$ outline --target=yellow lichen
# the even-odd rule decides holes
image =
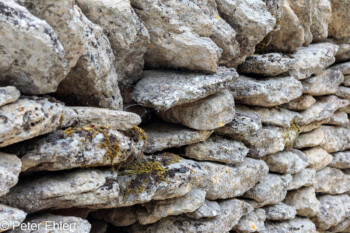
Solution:
[[[293,120],[292,120],[289,128],[284,130],[284,136],[283,141],[285,149],[287,150],[291,149],[295,141],[299,135],[301,131],[300,126]]]

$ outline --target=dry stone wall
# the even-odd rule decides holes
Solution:
[[[0,0],[0,232],[63,232],[194,233],[259,232],[263,233],[350,232],[350,4],[347,0]],[[71,231],[61,228],[51,231],[47,228],[49,221],[75,225]],[[29,226],[40,225],[38,230],[21,228],[20,222]]]

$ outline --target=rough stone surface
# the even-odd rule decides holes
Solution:
[[[342,98],[349,100],[350,100],[350,88],[348,87],[340,86],[336,92],[335,94],[339,97]]]
[[[187,217],[195,219],[208,218],[212,218],[217,216],[220,215],[221,211],[221,208],[219,204],[215,201],[213,201],[205,200],[204,204],[199,208],[196,211],[189,213],[186,214]]]
[[[22,164],[20,160],[16,155],[8,154],[7,154],[0,152],[0,196],[2,196],[8,193],[10,189],[11,188],[16,185],[18,181],[18,177],[21,170],[21,166]]]
[[[303,151],[306,156],[309,163],[309,166],[307,167],[313,168],[317,171],[322,169],[332,162],[333,158],[333,156],[321,148],[319,147],[313,147],[315,148],[308,149]]]
[[[329,230],[332,232],[349,232],[350,230],[350,220],[348,217],[347,219],[335,226],[330,228]]]
[[[208,162],[199,162],[203,168],[207,173],[207,176],[203,177],[200,181],[199,186],[206,191],[206,198],[210,200],[220,199],[224,199],[243,195],[247,191],[252,188],[255,184],[261,180],[266,176],[268,172],[268,168],[266,164],[262,161],[249,158],[246,158],[243,163],[238,165],[234,167]]]
[[[20,97],[20,93],[15,87],[11,86],[6,86],[8,87],[0,87],[0,107],[4,105],[12,103],[16,101]]]
[[[346,75],[345,77],[344,75],[344,81],[343,85],[349,87],[350,85],[350,75]]]
[[[278,221],[282,221],[287,220],[294,219],[296,214],[296,211],[294,207],[281,202],[277,204],[264,207],[264,208],[266,215],[266,219],[269,220]]]
[[[235,164],[239,164],[243,162],[245,158],[249,151],[249,150],[242,142],[233,140],[226,139],[222,137],[218,136],[212,136],[205,141],[190,145],[186,147],[185,152],[185,156],[191,158],[198,160],[205,161],[214,161],[221,162],[234,165]]]
[[[316,171],[315,169],[307,168],[305,169],[304,169],[300,172],[292,175],[292,180],[288,185],[288,190],[292,190],[297,189],[303,186],[311,186],[315,184],[316,182]]]
[[[316,101],[316,100],[313,96],[306,94],[304,94],[298,98],[293,100],[288,103],[283,105],[285,107],[290,110],[301,111],[305,110],[311,107]]]
[[[236,101],[244,104],[257,106],[268,107],[274,106],[286,103],[301,96],[302,94],[302,86],[300,82],[292,77],[284,77],[264,79],[262,80],[248,77],[244,76],[240,76],[235,82],[231,84],[230,89]]]
[[[316,192],[330,194],[341,194],[350,191],[350,175],[344,174],[341,170],[334,168],[326,167],[316,173],[316,182],[314,186],[316,190]]]
[[[28,10],[11,0],[9,1],[1,0],[1,8],[0,17],[1,25],[0,29],[1,35],[0,45],[1,49],[0,68],[1,73],[0,78],[0,85],[3,86],[9,85],[14,86],[23,93],[30,94],[42,94],[54,92],[60,82],[65,76],[65,71],[66,65],[64,49],[59,41],[55,32],[49,24],[42,20],[32,15]]]
[[[238,76],[237,72],[232,68],[219,67],[217,74],[208,75],[197,73],[193,73],[178,71],[157,71],[153,70],[144,72],[144,76],[142,80],[137,83],[133,92],[132,96],[135,101],[143,106],[155,108],[157,110],[166,110],[175,106],[195,101],[204,98],[217,92],[228,88],[229,86]]]
[[[0,205],[0,222],[5,222],[8,224],[7,226],[3,225],[0,230],[0,232],[4,232],[4,231],[12,229],[15,225],[18,225],[18,223],[22,223],[26,217],[26,213],[21,210],[14,208],[1,204]]]
[[[349,122],[348,114],[345,112],[340,110],[335,112],[327,123],[327,124],[334,125],[344,126],[348,124]]]
[[[178,105],[166,111],[160,112],[159,111],[157,115],[161,117],[165,121],[172,123],[179,123],[190,128],[201,130],[212,130],[223,126],[233,120],[235,114],[234,101],[232,94],[227,90],[226,91],[220,92],[199,100],[189,103],[181,105]]]
[[[266,218],[265,211],[266,210],[260,209],[255,209],[255,210],[242,217],[239,222],[234,228],[235,231],[238,232],[259,232],[265,230],[264,222]]]
[[[267,155],[264,159],[264,160],[269,167],[269,170],[273,172],[282,173],[294,174],[299,172],[301,171],[309,165],[309,163],[308,159],[303,152],[296,150],[290,150],[292,151],[287,151],[279,152],[275,154]]]
[[[333,154],[333,159],[329,166],[340,169],[346,169],[350,168],[350,151],[345,151],[343,152],[338,152]]]
[[[330,69],[339,70],[343,73],[344,77],[345,76],[350,74],[350,62],[345,62],[343,63],[339,63],[334,65],[330,67]]]
[[[198,131],[186,128],[185,127],[173,124],[168,124],[160,122],[156,122],[148,125],[143,128],[147,134],[148,140],[147,138],[148,145],[145,150],[146,153],[152,153],[157,151],[161,151],[165,149],[175,147],[179,147],[183,146],[204,141],[211,135],[213,131],[209,130],[203,131]]]
[[[332,20],[329,26],[329,35],[337,39],[348,38],[350,35],[350,29],[348,26],[350,19],[347,10],[350,6],[348,1],[344,0],[333,0],[331,1],[332,7]]]
[[[301,216],[310,217],[314,216],[318,214],[320,209],[320,203],[317,199],[316,197],[315,188],[311,187],[305,187],[294,191],[289,191],[284,202],[289,205],[294,207],[296,209],[297,215]]]
[[[329,0],[314,0],[314,10],[312,13],[312,19],[311,32],[313,37],[313,41],[319,41],[327,38],[328,36],[328,26],[331,22],[332,18],[332,14],[331,1]]]
[[[306,218],[301,218],[297,217],[297,218],[287,221],[279,222],[265,222],[265,231],[262,231],[262,233],[281,232],[306,233],[305,232],[313,233],[317,233],[315,224],[313,222]]]
[[[71,110],[52,98],[27,97],[20,99],[14,103],[3,106],[0,109],[0,147],[4,147],[8,145],[35,137],[53,131],[62,127],[66,127],[74,123],[76,116],[75,112]]]

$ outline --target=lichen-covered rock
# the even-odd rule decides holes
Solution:
[[[137,83],[132,95],[133,99],[138,103],[144,106],[154,108],[157,110],[166,110],[178,105],[192,102],[203,98],[228,88],[229,86],[238,76],[237,72],[232,68],[219,67],[219,68],[216,74],[210,75],[177,71],[145,71],[143,79]]]
[[[283,107],[285,107],[290,110],[300,111],[305,110],[311,107],[316,101],[316,99],[310,95],[306,94],[304,94],[298,98],[293,100],[288,103],[284,104]]]
[[[204,204],[206,191],[200,189],[194,189],[190,191],[190,192],[183,196],[175,198],[147,203],[143,204],[146,210],[141,211],[137,211],[137,217],[140,224],[145,225],[154,223],[158,221],[162,218],[172,215],[179,215],[185,213],[192,212],[196,210]]]
[[[208,218],[212,218],[217,216],[220,215],[221,211],[221,208],[219,204],[215,201],[213,201],[205,200],[204,204],[199,208],[196,211],[189,213],[186,214],[187,217],[195,219]]]
[[[232,94],[227,90],[214,94],[202,99],[193,102],[175,106],[168,110],[159,112],[157,115],[165,121],[172,123],[179,123],[190,128],[198,130],[212,130],[223,126],[233,120],[235,113],[234,100]]]
[[[307,47],[303,47],[293,54],[293,58],[295,59],[295,66],[291,70],[289,74],[299,80],[305,79],[309,77],[314,74],[319,74],[326,68],[335,62],[335,55],[338,50],[338,46],[331,43],[320,43],[316,44],[312,44]]]
[[[333,159],[329,166],[340,169],[346,169],[350,168],[350,151],[345,151],[343,152],[338,152],[333,154]]]
[[[16,185],[18,181],[18,177],[21,170],[21,166],[22,164],[20,160],[16,155],[8,154],[7,154],[0,152],[0,196],[2,196],[8,193],[10,189],[11,188]]]
[[[332,14],[331,1],[329,0],[314,0],[314,9],[312,13],[312,24],[310,29],[313,37],[313,41],[319,41],[327,38],[328,36],[328,26],[331,22],[332,18]]]
[[[233,167],[209,162],[199,162],[203,168],[208,174],[200,180],[199,186],[206,191],[206,198],[210,200],[220,199],[224,199],[243,195],[247,191],[252,188],[255,184],[261,180],[266,176],[268,172],[268,168],[266,164],[262,161],[249,158],[245,158],[244,162],[240,164]]]
[[[335,112],[327,123],[327,124],[334,125],[344,126],[348,124],[349,122],[348,114],[346,112],[339,110]]]
[[[255,209],[255,210],[242,217],[239,222],[234,228],[235,231],[238,232],[246,233],[249,232],[259,232],[265,230],[264,222],[266,218],[265,211],[264,209]]]
[[[294,207],[296,209],[297,215],[302,216],[308,217],[312,217],[318,214],[320,210],[320,202],[317,200],[316,195],[315,188],[313,187],[303,187],[305,188],[301,188],[294,191],[289,191],[284,201],[287,204]]]
[[[249,151],[249,150],[243,143],[239,141],[231,140],[218,136],[213,136],[202,142],[201,142],[187,146],[185,149],[185,156],[191,158],[198,160],[205,161],[214,161],[221,162],[229,164],[239,164],[243,162],[245,158]]]
[[[332,18],[331,22],[329,26],[329,36],[333,37],[337,39],[348,38],[350,35],[350,29],[349,24],[350,20],[347,9],[350,7],[350,3],[348,1],[344,0],[333,0],[331,1],[332,7]]]
[[[3,232],[12,229],[16,226],[18,226],[18,223],[22,223],[26,217],[27,214],[21,210],[14,208],[1,204],[0,205],[0,221],[2,224],[1,229],[0,227],[0,232]]]
[[[304,186],[313,186],[316,182],[316,171],[315,169],[307,168],[305,169],[304,169],[298,173],[292,175],[292,180],[288,185],[288,190],[294,190]]]
[[[346,99],[350,101],[350,88],[348,87],[340,86],[337,90],[335,94],[337,95],[335,96],[339,96],[338,97]]]
[[[282,221],[287,220],[294,219],[296,214],[296,211],[294,207],[286,204],[282,202],[281,202],[277,204],[264,207],[264,208],[266,215],[266,219],[269,220],[278,221]]]
[[[236,101],[244,104],[257,106],[268,107],[274,106],[286,103],[301,96],[302,94],[302,85],[299,81],[292,77],[285,77],[262,79],[257,79],[244,76],[240,75],[238,79],[230,85],[230,89]]]
[[[349,215],[350,203],[350,199],[349,195],[344,194],[342,195],[338,195],[334,196],[328,195],[321,196],[319,199],[320,203],[320,212],[315,216],[314,221],[318,229],[323,230],[325,230],[333,226],[335,226],[345,220]]]
[[[202,131],[198,131],[186,128],[182,126],[173,124],[168,124],[161,122],[155,122],[145,126],[144,129],[147,134],[147,140],[148,144],[145,150],[146,153],[152,153],[157,151],[161,151],[165,149],[175,147],[179,147],[204,141],[211,135],[213,131],[209,130]]]
[[[307,232],[310,233],[317,233],[317,231],[314,223],[310,220],[306,218],[301,218],[297,217],[297,218],[287,221],[277,222],[265,222],[265,231],[262,231],[262,233],[277,233],[284,232],[303,233]]]
[[[316,172],[316,182],[314,185],[316,192],[330,194],[341,194],[350,191],[350,175],[344,174],[341,170],[334,168],[326,167],[326,168]]]
[[[137,218],[136,211],[138,208],[134,206],[129,206],[131,207],[124,207],[109,209],[101,209],[94,212],[90,215],[96,219],[102,220],[112,224],[115,226],[121,226],[119,227],[127,226],[131,225],[137,222]]]
[[[76,112],[77,116],[77,126],[84,126],[92,124],[94,125],[98,125],[111,128],[117,130],[128,130],[133,128],[141,123],[141,118],[137,114],[129,112],[123,111],[119,111],[101,108],[89,107],[69,107]]]
[[[46,97],[41,98],[39,97],[23,97],[14,103],[3,106],[0,109],[0,147],[3,147],[44,134],[51,132],[62,127],[67,127],[73,124],[76,119],[76,113],[59,102],[52,98]]]
[[[292,151],[287,151],[279,152],[275,154],[267,155],[267,156],[263,158],[266,163],[269,167],[269,170],[273,172],[282,173],[294,174],[299,172],[306,168],[309,164],[308,160],[304,153],[298,150],[290,150]]]
[[[12,103],[16,101],[20,97],[20,93],[15,87],[11,86],[8,86],[4,87],[0,87],[0,107],[4,105]]]
[[[344,82],[344,77],[341,71],[333,69],[327,69],[321,73],[315,76],[314,76],[302,81],[303,89],[303,93],[306,93],[315,96],[334,94],[336,93],[340,84]]]
[[[332,162],[333,156],[326,151],[319,147],[314,147],[314,148],[303,150],[303,152],[306,156],[309,163],[309,166],[307,167],[313,168],[317,171],[322,169]]]
[[[266,76],[275,76],[280,75],[287,72],[292,68],[294,64],[294,60],[288,56],[282,55],[278,53],[268,53],[266,54],[256,54],[248,57],[238,68],[239,72],[241,73],[254,74]]]
[[[32,15],[28,10],[11,0],[7,1],[3,0],[0,2],[1,6],[0,19],[1,24],[0,28],[1,36],[0,45],[1,49],[0,68],[1,73],[0,78],[0,85],[3,86],[9,85],[14,86],[23,93],[28,94],[43,94],[56,91],[58,84],[64,79],[66,66],[65,52],[54,31],[51,26],[44,21]]]
[[[161,233],[176,232],[196,233],[200,232],[204,233],[221,232],[228,232],[238,223],[242,216],[253,211],[253,207],[243,201],[236,199],[231,199],[227,200],[221,201],[219,203],[221,210],[220,214],[214,218],[202,219],[194,220],[196,219],[182,218],[177,218],[171,217],[165,218],[154,224],[148,226],[134,225],[130,231],[134,233],[143,232]]]

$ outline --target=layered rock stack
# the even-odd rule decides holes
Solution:
[[[350,232],[350,2],[345,0],[72,0],[0,0],[0,232],[108,232],[154,233],[297,232]],[[53,231],[47,229],[52,222],[75,226],[70,231],[59,227]],[[38,231],[26,227],[36,225],[40,226]]]

